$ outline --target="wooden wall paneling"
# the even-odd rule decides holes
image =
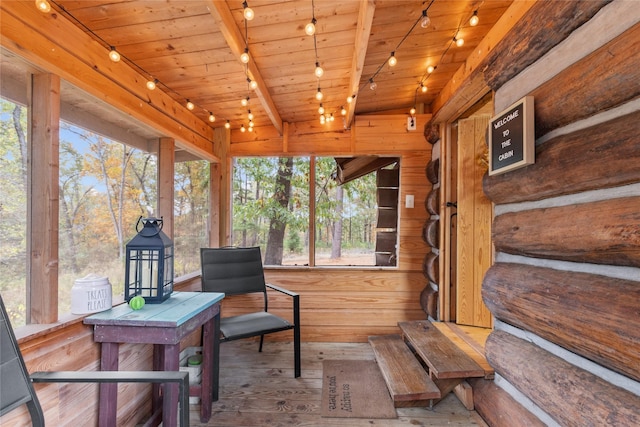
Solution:
[[[638,70],[637,66],[640,61],[640,22],[633,27],[578,62],[567,68],[558,75],[531,93],[535,98],[536,138],[541,136],[552,130],[622,104],[639,96],[640,88],[638,84]]]
[[[27,209],[27,235],[29,239],[27,243],[28,262],[27,281],[30,285],[27,295],[26,319],[27,323],[52,323],[58,320],[58,255],[59,221],[58,203],[59,197],[59,132],[60,110],[60,78],[52,74],[37,74],[32,76],[31,87],[31,97],[29,109],[28,150],[30,161],[28,166],[30,178],[27,183],[29,193]]]
[[[522,405],[516,401],[505,391],[495,384],[494,380],[487,380],[480,378],[467,379],[473,390],[473,400],[475,409],[490,426],[495,427],[513,427],[516,420],[519,426],[536,427],[544,427],[546,425]]]
[[[640,197],[626,197],[565,206],[535,209],[526,211],[505,213],[494,218],[493,239],[496,251],[539,258],[546,258],[569,261],[640,267],[640,209]]]
[[[551,139],[536,147],[536,159],[534,164],[500,175],[485,175],[483,185],[485,194],[495,203],[500,204],[536,200],[602,188],[610,188],[640,181],[640,145],[637,140],[640,120],[640,110],[636,112]]]
[[[483,289],[483,299],[494,315],[505,322],[532,332],[541,337],[608,368],[640,381],[640,343],[640,318],[637,314],[640,310],[640,283],[636,282],[591,274],[556,270],[512,263],[496,263],[486,274]]]
[[[503,331],[493,331],[489,337],[485,347],[487,359],[497,372],[561,425],[582,426],[601,426],[605,425],[626,426],[640,425],[640,400],[635,394],[613,385],[605,380],[590,373],[559,358],[531,343],[515,337]]]

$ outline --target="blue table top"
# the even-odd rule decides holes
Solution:
[[[168,299],[159,304],[146,304],[139,310],[132,310],[128,304],[122,304],[107,310],[89,316],[84,319],[84,324],[103,325],[142,326],[179,326],[208,308],[220,302],[224,297],[225,293],[207,292],[173,292]]]

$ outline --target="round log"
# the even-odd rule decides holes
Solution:
[[[420,303],[421,307],[425,313],[429,316],[434,319],[438,319],[437,307],[438,299],[438,291],[432,288],[430,284],[427,284],[420,294]]]
[[[432,252],[425,254],[422,268],[424,276],[432,282],[438,285],[439,269],[439,256]]]
[[[432,215],[439,215],[439,210],[440,200],[439,195],[440,193],[438,188],[432,189],[425,199],[425,207],[426,211]]]
[[[425,123],[424,131],[424,135],[426,140],[429,144],[433,145],[440,139],[439,130],[439,125],[435,124],[431,121],[426,124]]]
[[[423,225],[422,236],[424,242],[430,246],[434,248],[439,248],[439,219],[427,219]]]
[[[426,169],[426,175],[428,180],[433,184],[437,184],[439,181],[439,157],[438,159],[432,160],[427,164]]]

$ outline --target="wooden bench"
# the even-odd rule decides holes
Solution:
[[[407,346],[400,335],[385,335],[383,336],[370,336],[368,340],[374,352],[376,360],[385,380],[395,407],[426,406],[431,406],[434,399],[440,399],[441,393],[438,387],[429,377],[425,370]]]

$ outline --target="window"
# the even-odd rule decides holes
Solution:
[[[152,216],[157,198],[156,185],[157,167],[156,156],[114,141],[72,124],[61,121],[60,130],[60,150],[59,263],[58,278],[59,292],[59,315],[70,311],[71,289],[75,280],[92,273],[108,277],[113,289],[113,295],[123,293],[125,244],[136,234],[136,223],[140,216]]]
[[[26,279],[27,251],[26,247],[27,213],[27,109],[13,102],[0,98],[0,257],[0,290],[12,323],[16,325],[25,325],[26,301]]]
[[[234,162],[232,195],[233,199],[232,215],[233,219],[232,244],[236,246],[261,246],[265,265],[308,265],[309,219],[309,158],[300,158],[284,157],[282,158],[236,158]]]
[[[207,221],[209,214],[209,194],[210,170],[208,161],[196,160],[176,163],[174,174],[175,187],[174,192],[174,266],[175,276],[181,276],[199,270],[200,266],[199,248],[208,246]]]
[[[262,246],[265,265],[308,265],[329,266],[391,266],[396,265],[397,213],[398,187],[388,193],[384,177],[391,171],[397,182],[399,163],[397,158],[380,158],[372,156],[358,159],[318,158],[240,158],[234,159],[233,197],[233,224],[232,243],[237,246]],[[311,189],[308,177],[311,163],[315,164],[314,172],[315,184]],[[315,235],[313,262],[309,258],[309,239]],[[310,233],[309,224],[314,224],[314,233]],[[313,212],[308,201],[313,196]]]

